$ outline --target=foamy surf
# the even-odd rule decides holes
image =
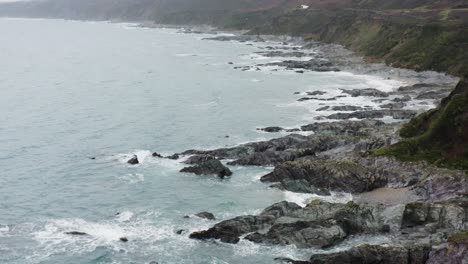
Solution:
[[[284,196],[286,201],[295,203],[302,207],[304,207],[311,201],[316,199],[332,203],[346,203],[353,200],[352,194],[346,193],[331,192],[331,195],[327,196],[317,195],[318,194],[301,193],[297,193],[288,191],[284,191]]]

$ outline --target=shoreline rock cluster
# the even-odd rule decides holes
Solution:
[[[373,151],[400,141],[396,131],[400,128],[401,122],[387,124],[378,119],[390,117],[396,120],[408,120],[419,112],[406,108],[407,104],[420,99],[439,101],[450,91],[446,83],[421,83],[401,88],[389,93],[374,88],[342,90],[342,95],[328,98],[325,91],[312,91],[298,101],[311,100],[332,101],[342,97],[368,97],[381,104],[378,109],[348,105],[322,106],[318,111],[333,111],[337,112],[322,118],[339,120],[334,122],[316,122],[296,128],[268,127],[257,129],[269,133],[287,132],[291,134],[266,141],[248,143],[233,147],[210,150],[189,150],[166,157],[152,155],[157,158],[176,158],[189,156],[183,163],[190,165],[180,171],[201,175],[214,175],[222,178],[233,175],[228,167],[233,165],[252,166],[275,166],[273,171],[261,177],[261,181],[272,187],[293,192],[329,196],[333,193],[347,193],[360,198],[346,203],[328,202],[321,200],[312,200],[304,207],[285,201],[273,204],[257,215],[245,215],[221,221],[210,228],[189,234],[190,238],[200,240],[218,240],[225,243],[237,243],[242,240],[268,245],[293,245],[299,248],[329,249],[357,236],[374,236],[385,235],[390,239],[390,243],[379,245],[360,244],[345,250],[313,255],[309,260],[293,260],[278,256],[277,261],[287,263],[443,263],[439,261],[454,261],[460,263],[468,261],[468,237],[465,233],[468,228],[468,178],[465,172],[437,168],[422,162],[402,162],[393,158],[373,156]],[[350,63],[341,64],[332,59],[325,62],[310,61],[284,61],[275,65],[294,70],[327,71]],[[279,57],[299,57],[308,55],[299,51],[272,47],[261,55]],[[218,36],[213,39],[222,41],[261,42],[265,41],[259,36]],[[313,132],[312,136],[301,135],[294,132]],[[388,195],[398,194],[398,199],[389,199]],[[251,67],[272,66],[268,65],[256,65]]]

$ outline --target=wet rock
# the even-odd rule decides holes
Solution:
[[[139,161],[137,156],[135,155],[133,155],[133,157],[127,161],[128,164],[135,165],[139,164]]]
[[[310,96],[323,95],[327,93],[327,92],[316,90],[318,91],[306,92],[306,94]]]
[[[180,235],[186,232],[187,230],[184,229],[180,229],[176,231],[177,232],[175,233]]]
[[[416,96],[415,99],[418,100],[436,99],[440,99],[445,97],[447,96],[449,92],[445,90],[434,90],[436,91],[431,91],[423,92]]]
[[[350,119],[354,118],[358,119],[375,118],[382,118],[386,116],[394,117],[392,118],[397,119],[410,119],[416,116],[417,112],[413,110],[394,110],[387,109],[383,110],[372,110],[360,111],[349,113],[336,113],[325,117],[331,119]]]
[[[407,105],[403,102],[398,102],[394,103],[390,103],[379,106],[384,109],[401,109],[405,107]]]
[[[162,158],[163,156],[160,154],[156,152],[154,152],[153,154],[152,152],[152,157]]]
[[[266,57],[302,57],[307,55],[306,53],[297,51],[287,52],[279,50],[274,50],[272,51],[268,51],[254,52],[256,53]]]
[[[332,62],[316,59],[310,59],[312,60],[305,61],[287,60],[280,62],[274,62],[265,64],[261,64],[258,66],[276,66],[283,67],[289,70],[301,69],[314,71],[321,72],[335,71],[336,72],[341,70],[332,63]]]
[[[349,235],[378,232],[384,229],[384,222],[382,218],[383,207],[378,205],[358,205],[353,203],[343,204],[336,204],[318,201],[314,201],[303,208],[293,203],[283,202],[277,203],[267,208],[257,216],[241,216],[218,223],[208,230],[192,233],[190,237],[196,239],[219,239],[223,242],[232,243],[237,243],[242,235],[249,234],[244,238],[253,242],[280,245],[295,245],[299,247],[325,247],[330,246],[344,239]]]
[[[120,241],[126,243],[124,242],[128,242],[128,238],[124,237],[122,237],[119,239]]]
[[[300,248],[318,247],[321,248],[328,247],[345,238],[346,236],[341,227],[324,222],[320,223],[301,221],[297,221],[297,219],[282,219],[282,221],[278,221],[270,228],[266,234],[262,234],[258,232],[253,233],[246,236],[245,239],[256,243],[260,243],[278,245],[294,245]]]
[[[346,90],[342,89],[342,92],[350,95],[353,97],[365,96],[370,97],[388,97],[389,95],[388,93],[372,88],[368,88],[366,89],[358,89]]]
[[[411,227],[431,224],[435,224],[439,228],[447,228],[455,230],[464,230],[468,229],[468,221],[465,216],[468,215],[468,199],[462,198],[464,199],[455,199],[434,203],[410,203],[406,205],[403,217],[402,227]]]
[[[249,215],[236,217],[232,219],[223,221],[217,224],[208,230],[191,233],[190,238],[199,240],[218,239],[226,243],[238,243],[241,235],[259,230],[271,226],[275,219],[290,213],[301,208],[301,207],[293,203],[283,202],[272,205],[265,209],[260,215],[256,216]]]
[[[228,62],[228,64],[232,65],[234,63],[232,62]]]
[[[400,97],[395,98],[391,101],[396,102],[407,102],[412,100],[410,96],[408,95],[404,95],[406,96]]]
[[[359,106],[356,106],[346,105],[344,106],[333,106],[332,109],[334,111],[353,111],[362,110],[363,108]]]
[[[397,263],[406,264],[423,264],[426,262],[430,247],[426,245],[416,245],[408,247],[397,247],[391,246],[369,245],[365,244],[363,245],[339,252],[327,254],[319,254],[313,255],[307,263],[312,264],[330,264],[334,263],[347,264],[359,264],[363,263],[370,264],[393,264]]]
[[[331,107],[329,106],[326,106],[316,109],[316,111],[324,111],[329,109]]]
[[[293,128],[291,129],[287,129],[284,131],[289,132],[298,132],[302,131],[298,128]]]
[[[270,133],[274,133],[279,132],[284,130],[283,128],[275,126],[272,127],[268,127],[256,129],[259,130]]]
[[[190,157],[182,163],[189,164],[201,164],[208,161],[213,160],[217,159],[216,158],[210,155],[205,155],[201,154],[203,155],[194,155]]]
[[[281,164],[274,169],[274,171],[260,178],[262,182],[276,182],[281,183],[287,180],[302,180],[307,182],[311,187],[333,191],[340,191],[352,193],[361,193],[385,186],[387,182],[386,178],[376,174],[374,169],[365,167],[361,165],[347,161],[320,160],[314,161],[288,162]],[[286,184],[282,185],[285,189],[290,186]]]
[[[81,236],[85,236],[90,235],[84,232],[76,231],[71,231],[69,232],[65,232],[65,234],[70,235]]]
[[[327,101],[334,101],[338,99],[338,98],[342,98],[347,96],[334,96],[336,97],[326,98],[309,97],[304,97],[297,100],[298,101],[306,101],[310,100]]]
[[[297,70],[294,72],[302,74],[305,72],[302,70]]]
[[[180,172],[184,172],[193,173],[197,175],[216,175],[221,178],[222,178],[233,175],[229,168],[225,167],[219,160],[211,159],[194,166],[188,167],[183,168]]]
[[[168,159],[176,160],[180,158],[179,154],[174,154],[169,156],[165,157]]]
[[[194,215],[200,218],[211,220],[215,220],[216,219],[214,215],[212,213],[206,212],[201,212]]]

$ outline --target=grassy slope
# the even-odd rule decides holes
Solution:
[[[378,150],[373,154],[378,155],[382,155],[393,156],[402,160],[410,161],[425,160],[441,167],[456,168],[468,170],[468,76],[465,76],[450,95],[442,101],[441,105],[436,109],[425,113],[415,118],[403,127],[400,132],[401,136],[406,138],[406,139],[392,146]]]

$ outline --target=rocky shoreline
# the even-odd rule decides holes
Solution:
[[[335,193],[346,193],[353,195],[353,200],[347,203],[333,203],[318,199],[310,201],[305,207],[286,201],[273,204],[257,215],[245,215],[222,221],[207,229],[189,234],[190,238],[200,240],[218,240],[225,243],[238,243],[241,239],[268,245],[293,245],[299,248],[331,248],[355,236],[385,235],[390,239],[390,243],[379,245],[362,244],[343,251],[314,255],[308,260],[291,260],[278,255],[277,262],[292,263],[466,263],[468,258],[468,179],[465,172],[438,168],[423,162],[402,162],[393,158],[374,156],[373,151],[393,144],[401,140],[397,132],[403,122],[415,117],[420,111],[407,107],[415,101],[421,105],[429,100],[436,105],[453,89],[454,83],[433,81],[404,86],[392,92],[384,92],[374,88],[342,90],[342,96],[328,97],[326,91],[310,91],[305,94],[297,93],[299,102],[306,103],[311,100],[327,102],[336,100],[340,97],[371,97],[378,107],[363,107],[351,105],[324,105],[315,111],[325,111],[333,113],[316,118],[317,122],[295,128],[267,127],[257,129],[269,133],[285,132],[290,134],[267,141],[249,143],[233,147],[210,150],[188,150],[165,158],[189,157],[183,162],[190,165],[180,171],[200,175],[213,175],[223,178],[233,174],[221,161],[228,165],[259,166],[274,166],[274,170],[259,179],[270,187],[293,192],[329,196]],[[271,64],[258,64],[250,66],[234,66],[234,69],[253,70],[273,66],[301,73],[308,71],[338,71],[358,68],[359,72],[368,74],[387,66],[359,64],[354,57],[344,60],[345,56],[339,55],[335,46],[312,43],[305,46],[316,48],[315,58],[307,60],[285,60]],[[300,58],[309,54],[283,43],[259,53],[263,56]],[[243,36],[217,36],[209,39],[220,41],[265,42],[261,36]],[[391,118],[397,122],[385,123],[382,118]],[[155,152],[154,157],[164,158]],[[304,135],[298,132],[307,132],[312,134]]]

